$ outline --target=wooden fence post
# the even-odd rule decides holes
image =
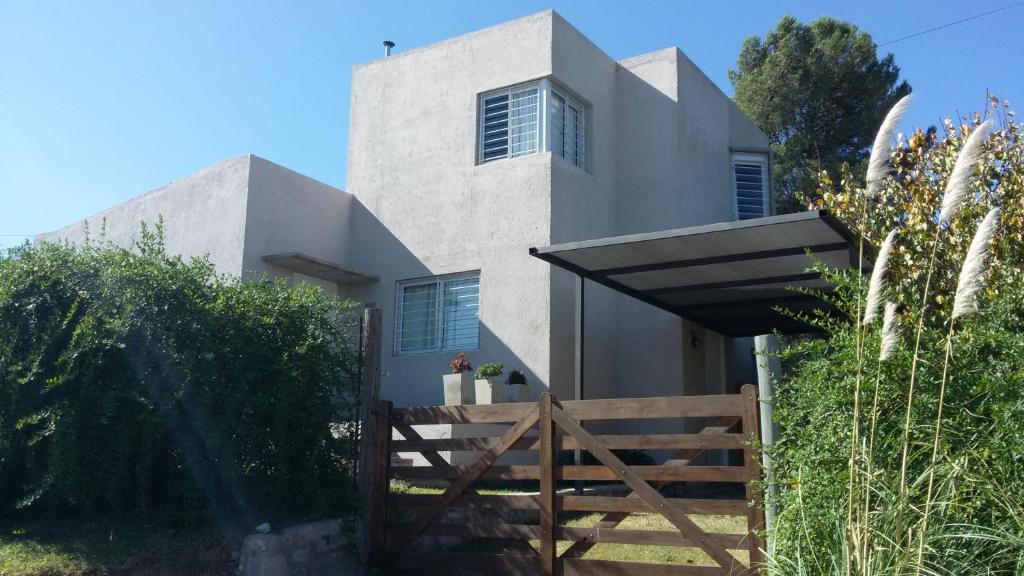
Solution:
[[[372,507],[368,524],[370,532],[370,541],[369,566],[376,566],[380,565],[386,544],[385,538],[387,517],[387,501],[389,490],[390,454],[391,430],[390,421],[392,405],[389,401],[378,402],[378,408],[375,413],[376,421],[376,429],[375,442],[373,449],[374,459],[371,465],[370,494],[370,500]]]
[[[538,404],[540,431],[540,446],[539,465],[540,487],[539,513],[540,525],[540,552],[541,572],[542,576],[554,576],[557,553],[555,537],[556,514],[555,503],[555,468],[557,461],[554,452],[554,429],[552,417],[553,397],[551,393],[543,393]]]
[[[362,536],[360,550],[360,556],[365,570],[369,570],[375,535],[378,529],[373,523],[377,520],[374,512],[380,504],[376,503],[377,493],[374,483],[377,478],[376,461],[379,457],[375,450],[378,445],[378,435],[386,435],[390,440],[390,431],[387,427],[378,430],[378,412],[380,396],[381,310],[374,308],[368,308],[363,312],[360,348],[360,413],[359,480],[361,499]],[[389,455],[385,454],[384,458],[389,461]]]
[[[755,449],[748,447],[744,449],[744,463],[751,479],[746,486],[746,498],[749,508],[748,512],[749,548],[750,575],[760,572],[760,566],[764,561],[762,550],[763,546],[763,541],[756,532],[765,530],[765,520],[763,496],[760,486],[755,484],[762,480],[761,474],[760,459]],[[743,397],[743,410],[742,425],[743,431],[752,441],[760,437],[759,410],[757,396],[757,388],[753,385],[747,384],[741,387],[741,393]]]

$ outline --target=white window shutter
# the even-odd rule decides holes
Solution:
[[[763,154],[738,154],[733,154],[732,165],[736,219],[743,220],[763,217],[768,215],[768,167],[767,156]]]
[[[395,330],[395,354],[408,354],[475,349],[479,343],[479,307],[480,289],[479,274],[429,278],[400,282],[397,287]]]

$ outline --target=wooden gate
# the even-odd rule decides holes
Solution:
[[[387,573],[597,575],[753,574],[762,560],[760,531],[763,527],[762,497],[754,480],[760,480],[759,460],[751,442],[759,434],[756,388],[748,384],[736,395],[569,401],[561,403],[547,393],[536,403],[394,408],[387,402],[379,402],[376,413],[377,430],[396,430],[401,440],[388,433],[376,435],[370,544],[373,564]],[[700,548],[710,559],[710,566],[703,566],[588,559],[586,553],[602,543]],[[704,423],[699,433],[630,434],[598,435],[587,431],[581,421],[698,419]],[[745,482],[745,499],[702,499],[665,497],[664,489],[677,482]],[[413,425],[510,424],[501,437],[423,439]],[[623,496],[580,495],[571,490],[558,491],[558,481],[622,482],[629,488]],[[707,514],[745,517],[745,532],[736,534],[706,532],[691,516]],[[615,451],[624,449],[672,451],[663,465],[626,465]],[[661,514],[672,530],[629,530],[616,528],[632,514]],[[706,450],[742,451],[741,465],[698,465],[693,462]],[[405,493],[391,489],[391,479],[447,484],[440,494]],[[498,493],[477,491],[480,481],[516,481],[516,487],[531,486],[534,491]],[[451,466],[439,452],[443,451],[483,451],[469,466]],[[421,453],[430,466],[390,466],[392,453]],[[565,517],[586,512],[604,513],[595,526],[565,527]],[[498,459],[511,451],[533,451],[535,464],[498,465]],[[559,451],[585,450],[593,465],[571,465],[559,459]],[[459,545],[494,538],[500,547]],[[430,547],[440,540],[440,549]]]

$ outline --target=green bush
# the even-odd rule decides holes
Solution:
[[[216,274],[208,258],[183,259],[165,254],[159,227],[155,233],[143,227],[141,240],[128,250],[94,242],[79,246],[52,244],[18,247],[0,258],[0,516],[17,508],[84,514],[148,512],[182,523],[207,518],[288,518],[341,513],[350,507],[353,491],[356,354],[355,306],[305,286],[290,287],[283,281],[244,282]]]

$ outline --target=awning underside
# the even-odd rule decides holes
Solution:
[[[809,327],[778,312],[774,308],[783,307],[793,311],[809,311],[827,306],[822,300],[798,292],[799,288],[829,290],[829,285],[810,269],[815,259],[840,270],[856,265],[857,247],[853,234],[823,210],[802,213],[563,244],[531,249],[531,254],[570,271],[730,336],[746,336],[773,332],[790,333],[809,332]]]
[[[335,263],[298,252],[288,252],[279,254],[263,255],[262,260],[267,263],[279,266],[304,275],[340,284],[353,284],[377,281],[379,278],[375,275],[345,268]]]

